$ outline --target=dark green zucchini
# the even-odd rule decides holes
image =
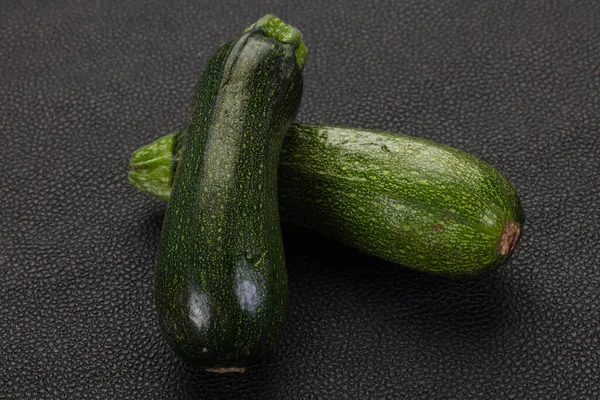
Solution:
[[[279,193],[282,218],[313,229],[375,256],[422,271],[444,275],[475,275],[495,270],[511,253],[520,235],[524,221],[522,206],[512,186],[496,169],[479,159],[455,148],[414,137],[362,129],[294,124],[286,134],[279,169]],[[181,144],[185,134],[184,130],[176,135],[167,135],[135,152],[130,163],[130,179],[133,185],[163,200],[169,200],[170,186],[169,171],[176,167]]]
[[[263,361],[270,352],[283,328],[287,304],[287,278],[280,230],[277,193],[277,166],[284,134],[297,113],[302,91],[302,71],[306,54],[300,31],[269,15],[252,25],[242,36],[222,45],[209,62],[198,83],[191,116],[173,183],[173,190],[163,223],[156,272],[156,304],[161,327],[170,345],[185,360],[200,367],[219,372],[239,371]]]

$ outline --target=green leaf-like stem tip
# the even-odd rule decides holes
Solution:
[[[170,197],[173,177],[173,152],[175,141],[175,135],[171,134],[162,137],[154,142],[140,148],[134,152],[130,161],[128,175],[130,183],[137,188],[163,201],[168,201]]]
[[[249,26],[245,31],[255,28],[260,28],[266,35],[284,43],[288,43],[294,45],[296,48],[296,60],[299,66],[303,69],[307,56],[307,49],[302,40],[302,34],[299,29],[285,23],[275,15],[267,14],[255,23]]]

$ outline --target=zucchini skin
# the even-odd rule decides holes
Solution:
[[[156,304],[161,328],[168,342],[180,357],[194,365],[219,372],[239,371],[264,361],[282,332],[287,306],[287,276],[280,230],[277,191],[277,167],[283,136],[293,120],[299,107],[302,90],[302,67],[296,60],[297,45],[283,42],[266,35],[260,27],[253,26],[238,38],[222,45],[211,59],[197,86],[192,112],[173,183],[173,189],[163,223],[156,270]]]
[[[369,254],[424,272],[450,276],[480,275],[497,269],[511,254],[520,236],[524,222],[523,208],[514,188],[499,171],[481,159],[455,148],[415,137],[390,133],[339,127],[315,126],[294,126],[287,132],[279,172],[281,214],[285,219],[320,232]]]
[[[286,134],[279,167],[279,194],[282,219],[307,227],[374,256],[424,272],[450,276],[478,275],[493,271],[510,257],[521,234],[525,220],[522,206],[517,194],[506,178],[492,166],[474,156],[452,147],[407,135],[355,128],[293,124]],[[156,176],[141,182],[136,179],[134,185],[157,197],[169,201],[169,183],[161,180],[163,167],[176,168],[182,140],[186,134],[185,129],[176,134],[164,136],[149,146],[161,147],[151,155],[134,153],[132,164],[142,167],[147,163],[160,162]]]

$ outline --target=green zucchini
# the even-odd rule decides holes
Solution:
[[[455,148],[411,136],[362,129],[294,124],[287,132],[283,147],[279,169],[279,193],[282,219],[307,227],[375,256],[418,270],[441,275],[477,275],[492,271],[510,256],[519,238],[524,222],[523,208],[514,189],[501,173],[484,161]],[[185,130],[173,135],[167,135],[136,151],[132,156],[129,175],[131,183],[142,190],[165,201],[169,201],[172,169],[177,167],[177,160]]]
[[[287,304],[287,278],[280,230],[277,191],[277,166],[283,138],[298,110],[302,91],[302,74],[306,53],[300,32],[268,14],[237,38],[222,45],[210,60],[198,83],[191,115],[162,228],[156,272],[156,304],[161,328],[172,348],[185,360],[197,366],[216,372],[240,371],[247,367],[261,363],[269,354],[283,328]]]

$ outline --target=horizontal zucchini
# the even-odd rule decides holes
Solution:
[[[209,62],[198,83],[191,116],[182,142],[181,155],[173,178],[172,191],[162,227],[156,272],[156,303],[160,325],[169,344],[183,359],[197,366],[216,372],[238,372],[264,361],[282,332],[287,306],[287,277],[280,229],[277,190],[277,169],[283,137],[298,111],[302,90],[302,73],[306,51],[299,31],[268,14],[237,38],[222,45]]]
[[[355,128],[295,124],[286,132],[279,168],[279,194],[282,219],[310,228],[372,255],[418,270],[441,275],[477,275],[495,270],[512,252],[520,236],[524,221],[523,209],[515,190],[500,172],[479,158],[449,146],[410,136]],[[130,164],[130,180],[133,185],[154,196],[169,201],[170,173],[176,167],[186,130],[166,136],[134,152]]]

